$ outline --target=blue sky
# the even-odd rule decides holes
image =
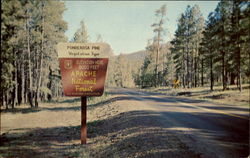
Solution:
[[[68,29],[65,35],[70,39],[72,39],[73,35],[79,27],[81,19],[83,20],[87,26],[88,34],[89,32],[91,42],[95,42],[98,34],[102,34],[101,35],[104,41],[110,44],[115,54],[126,53],[130,53],[141,50],[145,49],[148,39],[150,39],[154,36],[151,25],[156,21],[154,14],[154,12],[164,4],[168,5],[167,6],[167,21],[164,27],[170,32],[165,35],[165,41],[170,40],[171,36],[173,37],[177,24],[177,20],[181,13],[183,13],[188,5],[192,6],[195,4],[199,5],[201,11],[206,20],[209,13],[214,10],[218,3],[217,1],[147,1],[64,1],[67,9],[64,13],[63,19],[68,22]]]

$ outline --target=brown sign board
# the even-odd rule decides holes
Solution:
[[[65,96],[100,96],[103,94],[106,75],[108,63],[108,55],[110,50],[110,46],[105,43],[60,43],[57,48],[59,60],[59,64],[61,72],[63,88]]]

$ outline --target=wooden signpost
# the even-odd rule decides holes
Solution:
[[[63,86],[64,96],[81,96],[81,144],[86,144],[87,132],[86,119],[87,121],[87,96],[100,96],[103,94],[108,62],[108,55],[110,50],[111,50],[109,45],[105,43],[59,43],[57,47],[58,54]]]

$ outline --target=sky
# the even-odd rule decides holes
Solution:
[[[67,9],[64,13],[63,17],[66,22],[68,22],[68,30],[66,31],[66,35],[70,41],[76,31],[80,26],[80,21],[84,19],[90,38],[90,42],[95,42],[99,33],[102,37],[104,42],[108,43],[111,47],[116,55],[123,53],[130,53],[145,49],[148,40],[154,37],[153,29],[151,25],[156,22],[155,10],[159,9],[162,5],[166,4],[167,8],[167,20],[164,27],[167,31],[164,40],[166,42],[173,38],[174,33],[177,27],[177,21],[181,13],[183,13],[188,5],[192,6],[196,4],[199,5],[201,12],[206,20],[208,15],[208,14],[216,8],[218,1],[64,1]]]

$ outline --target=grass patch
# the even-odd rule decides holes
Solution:
[[[214,86],[214,90],[212,91],[211,91],[209,86],[204,87],[188,88],[177,88],[175,89],[171,87],[163,87],[151,88],[143,89],[143,91],[151,92],[155,92],[172,96],[174,96],[191,97],[195,99],[200,99],[210,101],[216,103],[226,104],[244,106],[249,106],[249,94],[250,88],[249,84],[246,84],[242,85],[243,90],[240,93],[239,91],[235,85],[230,85],[228,89],[224,91],[222,90],[222,86]]]
[[[89,106],[98,104],[106,101],[111,98],[111,95],[106,93],[105,91],[102,96],[98,97],[89,97],[87,98],[88,100],[87,99],[88,103]]]
[[[102,124],[102,121],[100,120],[95,120],[91,122],[88,122],[87,125],[88,128],[86,129],[88,130],[88,134],[98,134],[98,129],[96,128]]]

